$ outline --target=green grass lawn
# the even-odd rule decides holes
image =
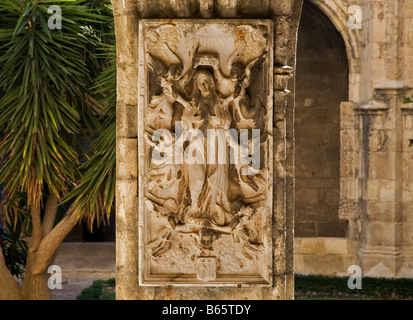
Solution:
[[[349,277],[312,276],[295,275],[295,298],[310,300],[314,299],[318,300],[322,299],[335,300],[397,300],[404,299],[413,300],[413,279],[391,279],[379,278],[363,277],[361,283],[362,289],[349,289],[347,284]]]

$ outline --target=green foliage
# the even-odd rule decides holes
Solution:
[[[349,278],[345,277],[310,276],[295,275],[295,292],[298,297],[304,297],[308,295],[316,297],[341,297],[353,298],[356,294],[358,298],[369,299],[411,299],[413,296],[413,279],[392,279],[380,278],[362,277],[362,289],[349,289],[347,282]]]
[[[90,230],[92,227],[95,213],[99,213],[106,212],[108,218],[111,211],[114,198],[116,174],[115,168],[116,164],[116,55],[115,38],[113,32],[106,35],[106,43],[102,43],[98,46],[99,52],[97,56],[105,60],[107,66],[99,75],[96,80],[96,84],[92,89],[98,100],[103,106],[99,119],[103,127],[101,134],[97,137],[93,143],[92,154],[81,167],[84,173],[79,184],[68,196],[66,201],[75,199],[74,206],[80,206],[83,212],[90,212],[91,214],[88,218]],[[97,220],[99,225],[99,217]]]
[[[4,134],[0,142],[0,154],[5,155],[0,176],[0,182],[7,181],[6,187],[12,199],[17,191],[27,191],[29,206],[40,207],[41,193],[44,182],[54,194],[62,194],[67,184],[74,183],[77,173],[78,158],[72,144],[74,140],[67,138],[80,131],[80,121],[84,108],[87,78],[90,73],[85,62],[88,42],[78,35],[83,23],[101,19],[101,17],[92,13],[83,0],[53,2],[62,7],[62,29],[53,31],[48,28],[47,21],[50,16],[47,2],[32,0],[25,1],[5,0],[0,3],[0,13],[3,25],[0,38],[0,47],[3,51],[0,61],[1,70],[0,83],[5,92],[0,101],[0,126]]]
[[[1,0],[0,5],[0,124],[0,185],[4,185],[7,196],[3,204],[7,209],[24,199],[24,211],[29,213],[34,208],[41,208],[43,218],[47,196],[53,193],[66,202],[60,204],[55,223],[59,222],[71,204],[81,207],[80,215],[92,225],[94,221],[108,218],[114,198],[115,180],[115,123],[116,84],[115,43],[112,8],[109,0]],[[19,232],[20,216],[12,229],[0,220],[3,236],[2,247],[7,259],[15,261],[20,268],[25,262],[23,231]],[[47,11],[50,5],[58,5],[62,12],[62,29],[49,30],[47,23],[52,14]]]
[[[413,103],[413,100],[409,97],[404,97],[404,99],[403,103],[406,104]]]
[[[105,280],[95,280],[91,286],[84,289],[76,299],[77,300],[115,300],[115,294],[114,290],[115,286],[115,278]]]
[[[0,86],[3,93],[0,97],[0,154],[5,155],[0,174],[0,183],[5,181],[10,201],[18,191],[27,192],[28,206],[40,206],[42,191],[45,187],[57,195],[65,194],[67,189],[77,185],[82,176],[81,169],[91,169],[99,168],[101,172],[94,171],[93,190],[82,189],[83,193],[77,192],[80,196],[101,191],[108,193],[106,207],[110,209],[113,199],[113,179],[108,181],[97,174],[105,175],[113,171],[114,163],[113,159],[95,164],[96,156],[83,167],[79,168],[80,163],[86,161],[81,157],[87,154],[79,141],[101,134],[102,124],[96,118],[97,113],[101,113],[102,102],[98,101],[103,93],[97,89],[102,80],[97,80],[101,71],[107,69],[107,65],[114,66],[113,62],[106,63],[107,57],[98,57],[102,40],[112,45],[115,37],[106,35],[111,31],[113,19],[109,1],[73,0],[42,1],[34,0],[21,1],[15,0],[5,0],[0,3],[1,26],[0,39],[0,66],[2,70],[0,77]],[[49,17],[48,8],[50,4],[59,5],[62,10],[62,30],[49,30],[47,23]],[[112,130],[97,142],[94,151],[101,147],[114,147],[115,137]],[[101,208],[92,203],[88,208],[93,217]],[[106,92],[106,96],[111,96],[114,92]],[[116,89],[116,79],[111,87]],[[109,74],[106,70],[103,75]]]
[[[24,274],[28,249],[27,241],[24,238],[30,235],[31,217],[24,209],[25,207],[25,202],[23,197],[9,205],[5,210],[5,212],[0,219],[0,221],[4,220],[0,225],[0,246],[4,256],[5,262],[12,275],[22,279]]]

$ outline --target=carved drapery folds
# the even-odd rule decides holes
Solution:
[[[272,149],[272,25],[270,21],[168,20],[142,20],[140,24],[139,83],[139,172],[140,212],[140,284],[145,285],[171,285],[175,284],[218,285],[254,284],[271,285]]]

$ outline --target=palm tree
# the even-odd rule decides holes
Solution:
[[[113,18],[109,0],[1,0],[0,5],[0,140],[0,184],[5,185],[6,196],[3,205],[3,221],[20,221],[11,216],[28,215],[27,231],[31,234],[28,243],[23,285],[18,285],[3,255],[4,249],[0,251],[0,299],[50,299],[50,292],[47,286],[47,272],[62,241],[80,219],[86,219],[91,227],[96,220],[109,217],[114,196],[115,176],[115,126],[116,74],[113,56],[114,49]],[[50,30],[47,23],[51,15],[47,9],[52,5],[59,5],[62,13],[62,28]],[[90,151],[84,150],[81,142],[86,139],[93,145]],[[65,205],[70,207],[62,217],[58,211]],[[8,229],[15,228],[10,223]]]

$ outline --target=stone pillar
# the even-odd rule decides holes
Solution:
[[[256,1],[236,0],[227,1],[191,0],[170,1],[166,0],[149,1],[113,0],[117,46],[117,91],[118,95],[117,110],[117,187],[116,191],[117,273],[117,299],[287,299],[293,299],[294,290],[293,271],[294,166],[294,133],[293,129],[294,109],[294,76],[296,37],[299,18],[303,0],[285,0],[281,1],[269,0]],[[138,87],[142,84],[139,80],[139,54],[143,49],[139,36],[139,24],[141,19],[182,19],[192,19],[251,19],[258,21],[265,19],[272,20],[274,40],[272,49],[274,65],[273,120],[272,136],[274,155],[274,162],[272,212],[271,235],[271,286],[248,285],[241,283],[236,286],[211,286],[207,288],[202,286],[178,287],[171,285],[139,286],[139,197],[144,196],[138,193],[139,188],[138,149],[138,121],[139,99]],[[208,258],[201,263],[208,264]]]
[[[402,155],[401,159],[402,173],[401,172],[402,180],[401,182],[402,186],[401,203],[402,217],[402,231],[403,246],[401,249],[401,253],[404,258],[404,263],[397,275],[399,277],[413,277],[413,250],[413,213],[411,209],[413,206],[413,130],[413,104],[404,104],[401,108],[402,113],[401,117],[402,123],[402,130],[401,141]]]
[[[116,278],[117,290],[116,295],[118,299],[136,299],[148,297],[142,290],[136,290],[138,279],[138,263],[137,259],[138,253],[138,180],[138,157],[137,142],[138,80],[138,36],[138,24],[135,7],[132,1],[113,1],[113,5],[117,46],[117,88],[116,133],[117,159],[116,206]]]
[[[394,178],[394,167],[389,165],[388,161],[391,156],[388,141],[393,131],[384,131],[384,125],[390,112],[388,105],[375,101],[356,109],[360,114],[361,139],[360,168],[361,203],[362,213],[360,216],[361,234],[361,248],[359,254],[361,264],[365,273],[368,273],[374,266],[378,264],[377,254],[382,255],[388,252],[390,259],[397,253],[391,254],[395,250],[394,227],[388,223],[394,222],[394,208],[392,208],[392,198]],[[393,264],[393,262],[388,261],[388,264]]]
[[[360,131],[358,118],[354,109],[356,105],[352,102],[342,102],[340,106],[340,194],[339,218],[348,222],[347,238],[353,241],[359,241],[360,225],[359,221],[361,213],[361,208],[359,184],[360,160],[361,145],[360,144]]]
[[[383,86],[377,87],[375,97],[382,102],[375,100],[356,109],[360,114],[360,124],[362,135],[361,170],[360,174],[362,194],[362,212],[361,223],[363,227],[361,241],[362,245],[359,254],[364,273],[372,276],[380,274],[384,276],[393,277],[397,275],[404,261],[401,251],[403,244],[402,224],[403,219],[402,200],[402,152],[401,148],[402,128],[401,106],[405,89],[402,87]]]
[[[412,88],[406,82],[412,77],[406,66],[406,62],[410,67],[410,61],[405,58],[404,50],[408,50],[409,42],[405,27],[409,20],[407,16],[411,14],[411,4],[401,0],[387,2],[371,0],[365,2],[363,8],[363,32],[364,46],[362,50],[361,87],[361,97],[364,103],[355,109],[360,116],[361,151],[360,156],[360,178],[361,214],[359,223],[361,227],[359,259],[363,269],[363,273],[370,276],[378,276],[394,277],[411,274],[411,269],[405,265],[410,251],[406,246],[411,246],[407,233],[411,230],[406,223],[409,219],[406,209],[411,197],[409,190],[409,177],[403,173],[409,170],[403,162],[403,158],[408,159],[411,155],[407,146],[405,128],[409,120],[409,110],[403,106],[403,100]]]

